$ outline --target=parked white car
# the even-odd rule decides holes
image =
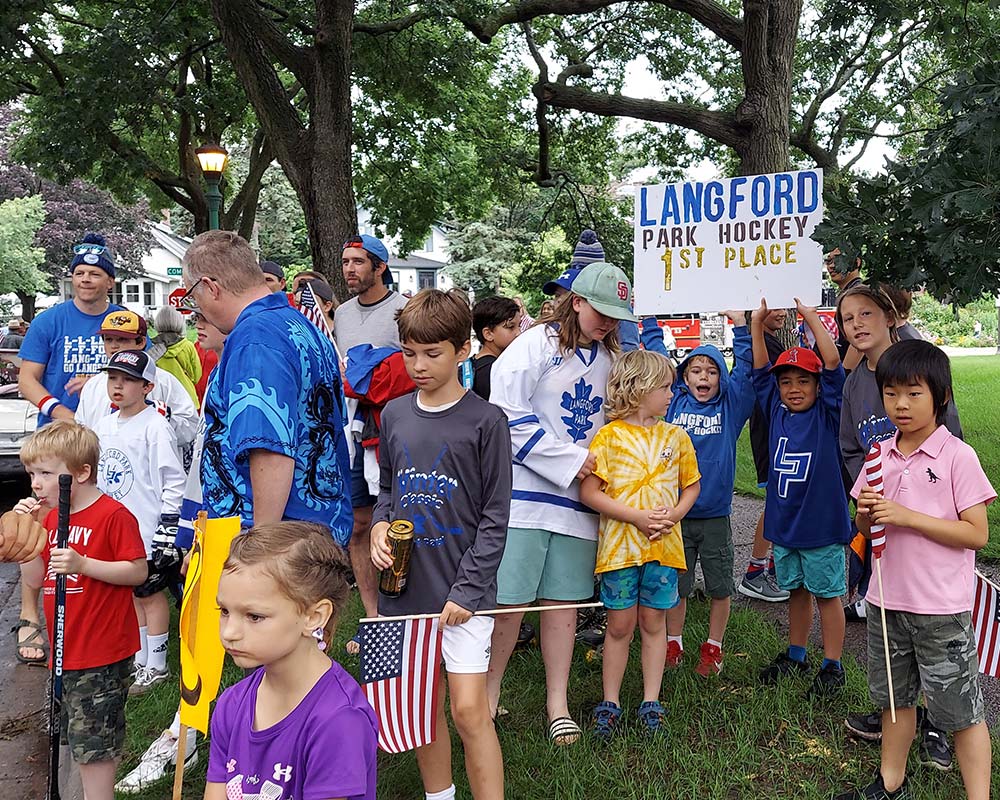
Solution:
[[[37,423],[38,409],[20,395],[16,381],[17,369],[20,363],[13,351],[0,351],[0,479],[7,479],[25,476],[25,471],[19,457],[22,443],[35,430]]]

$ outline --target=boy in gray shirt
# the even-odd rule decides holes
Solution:
[[[414,544],[405,591],[397,599],[379,595],[378,612],[384,616],[440,612],[442,647],[455,726],[463,740],[469,783],[475,800],[503,800],[503,759],[487,703],[486,682],[493,625],[492,616],[473,616],[473,612],[496,607],[496,575],[505,545],[512,484],[511,444],[507,418],[501,410],[463,388],[458,378],[458,366],[469,356],[472,319],[467,300],[459,291],[444,292],[428,289],[417,294],[397,315],[404,364],[418,391],[390,402],[383,411],[380,451],[380,492],[373,516],[370,559],[382,570],[393,564],[386,536],[390,521],[407,520],[414,525]],[[447,729],[440,725],[436,741],[415,750],[426,794],[440,800],[455,798]],[[438,719],[444,715],[444,691],[438,693]]]

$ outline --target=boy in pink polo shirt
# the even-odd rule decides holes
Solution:
[[[897,722],[891,722],[880,612],[876,607],[868,611],[868,680],[872,698],[884,708],[880,767],[871,785],[837,796],[835,800],[901,799],[910,797],[906,769],[907,755],[915,733],[917,695],[923,689],[930,719],[938,727],[952,732],[967,796],[972,800],[988,800],[990,792],[991,744],[985,721],[971,613],[974,591],[975,552],[988,542],[987,505],[997,497],[972,448],[951,434],[943,423],[945,410],[952,397],[949,357],[929,342],[911,339],[891,346],[879,361],[875,374],[887,414],[898,430],[894,438],[882,444],[883,495],[868,488],[863,471],[851,492],[858,501],[858,526],[867,535],[872,524],[885,524],[886,544],[881,560],[884,594],[880,602],[878,584],[873,581],[866,597],[867,603],[885,605]]]

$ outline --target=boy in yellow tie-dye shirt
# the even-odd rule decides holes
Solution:
[[[609,613],[603,660],[603,701],[595,708],[591,722],[598,738],[611,738],[622,713],[619,696],[631,639],[638,621],[642,639],[643,700],[637,714],[651,734],[662,730],[665,712],[659,701],[666,650],[666,610],[678,604],[678,571],[686,569],[680,522],[697,499],[701,479],[692,442],[684,429],[662,421],[672,395],[673,368],[667,357],[643,350],[628,352],[613,365],[608,380],[606,414],[609,421],[597,434],[589,447],[597,462],[592,474],[581,482],[580,500],[601,514],[596,571],[600,577],[601,599]]]

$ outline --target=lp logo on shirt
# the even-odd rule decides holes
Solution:
[[[106,494],[119,501],[129,494],[134,482],[134,472],[128,456],[118,448],[110,448],[101,454],[98,468],[99,478],[106,488]]]

